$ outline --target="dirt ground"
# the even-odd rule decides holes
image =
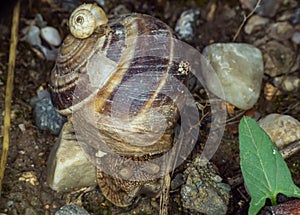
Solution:
[[[0,204],[0,213],[9,214],[34,214],[29,211],[34,210],[36,214],[53,214],[62,206],[71,201],[79,201],[92,214],[112,214],[112,205],[104,199],[98,188],[94,188],[90,191],[85,193],[79,192],[74,194],[66,193],[58,193],[50,189],[46,182],[46,164],[49,153],[58,136],[51,134],[47,131],[41,131],[35,125],[29,100],[34,97],[38,88],[42,87],[47,90],[50,72],[54,63],[39,57],[25,41],[19,41],[17,51],[12,109],[11,139]],[[231,42],[234,36],[243,20],[244,15],[251,11],[241,9],[239,1],[231,1],[191,0],[187,1],[157,0],[148,0],[141,3],[131,0],[127,0],[125,4],[132,11],[149,14],[162,20],[174,28],[177,19],[184,10],[197,7],[200,11],[199,21],[197,25],[197,34],[202,35],[190,43],[200,51],[207,45],[214,42]],[[237,110],[228,116],[230,123],[227,127],[219,150],[212,160],[219,170],[222,177],[231,187],[231,197],[228,214],[246,214],[250,198],[245,190],[239,165],[238,135],[237,131],[238,119],[234,117],[242,112]],[[62,9],[60,2],[71,2],[73,1],[30,0],[22,2],[21,8],[19,32],[27,25],[26,20],[33,19],[36,13],[40,13],[49,24],[57,28],[63,38],[67,33],[66,23],[61,20],[67,20],[70,12]],[[0,117],[1,133],[3,128],[5,88],[7,75],[12,8],[13,0],[8,3],[1,2],[0,33],[1,40],[0,53]],[[272,112],[287,114],[300,120],[299,92],[283,94],[270,101],[265,99],[263,89],[270,78],[265,75],[260,99],[251,111],[260,113],[262,117]],[[300,186],[300,162],[299,153],[288,159],[288,164],[291,169],[295,183]],[[176,208],[172,214],[191,214],[182,210],[182,206],[176,201],[172,201],[169,208]],[[253,42],[253,38],[242,31],[236,41],[249,43]],[[111,0],[106,7],[110,10],[121,4],[121,0]],[[213,4],[216,6],[212,21],[206,21]],[[291,9],[288,4],[286,8],[280,9],[275,17]],[[228,20],[227,16],[229,11],[233,10],[236,14]],[[24,181],[25,173],[30,174],[31,181]],[[178,192],[172,192],[171,197],[178,198]],[[0,151],[2,147],[2,133],[0,134]],[[299,55],[299,50],[297,46],[295,54]]]

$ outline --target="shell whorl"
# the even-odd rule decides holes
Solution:
[[[94,34],[85,39],[79,39],[70,34],[66,38],[63,43],[51,75],[50,86],[53,104],[62,114],[67,115],[80,106],[84,105],[87,98],[101,90],[101,86],[105,86],[105,91],[100,92],[103,99],[109,101],[109,97],[116,88],[117,84],[131,77],[136,73],[149,72],[158,66],[161,68],[161,75],[168,73],[167,68],[172,59],[169,55],[171,51],[171,40],[161,41],[155,45],[146,40],[148,35],[153,36],[159,35],[168,38],[173,38],[172,32],[168,26],[162,22],[150,16],[138,14],[133,14],[111,19],[104,30],[104,35]],[[147,55],[150,49],[154,50],[156,49],[160,50],[163,46],[170,50],[162,53],[167,60],[164,62],[151,58],[137,61],[136,55]],[[97,73],[96,79],[100,81],[98,89],[90,89],[85,86],[91,86],[89,80],[83,80],[86,74],[90,76],[91,72]],[[110,84],[105,85],[105,82],[110,78]],[[109,64],[114,70],[106,69]],[[97,64],[91,69],[92,64]],[[77,98],[78,102],[73,99]],[[81,80],[77,80],[80,76]],[[136,58],[134,62],[132,60]]]
[[[93,34],[97,28],[108,23],[108,19],[106,13],[98,6],[94,4],[83,4],[74,10],[71,15],[69,21],[69,25],[70,31],[73,36],[77,38],[82,39],[86,38]]]

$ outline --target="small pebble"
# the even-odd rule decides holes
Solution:
[[[295,141],[300,140],[300,122],[296,119],[288,115],[274,114],[269,114],[258,122],[259,124],[265,131],[267,133],[278,149],[282,149],[287,146],[291,143]]]
[[[191,10],[184,11],[181,15],[179,19],[178,19],[175,27],[175,31],[179,39],[181,39],[189,42],[192,41],[195,36],[195,33],[196,21],[200,13],[199,10],[193,9],[189,9]]]
[[[47,24],[47,22],[43,20],[43,18],[41,14],[39,13],[37,13],[35,17],[35,21],[37,26],[40,28],[42,28],[46,26]]]
[[[89,215],[89,213],[82,207],[78,205],[74,204],[68,204],[70,205],[66,205],[60,208],[55,214],[56,215]]]
[[[34,25],[30,26],[28,26],[21,31],[25,34],[25,40],[30,44],[33,46],[36,45],[41,45],[40,30],[40,28]]]
[[[247,22],[247,23],[244,29],[245,31],[245,33],[250,34],[254,32],[256,30],[260,30],[269,23],[269,19],[267,18],[262,17],[258,15],[253,15]]]
[[[12,207],[14,205],[14,201],[10,200],[7,202],[7,206],[10,207]]]
[[[295,32],[292,37],[292,41],[296,44],[300,44],[300,32]]]
[[[49,44],[55,46],[59,46],[61,44],[61,40],[62,41],[58,31],[56,28],[49,26],[47,26],[41,29],[41,37]]]
[[[23,132],[21,133],[25,133],[26,129],[25,125],[23,124],[18,124],[19,129]]]
[[[300,77],[299,77],[295,75],[286,75],[288,76],[283,76],[274,78],[274,85],[277,87],[281,90],[287,92],[295,92],[299,91],[300,87]]]
[[[47,130],[54,134],[58,135],[63,125],[66,121],[66,118],[58,113],[54,108],[51,101],[50,94],[46,91],[40,91],[42,92],[38,92],[38,96],[33,98],[30,102],[32,107],[34,108],[33,113],[35,121],[35,124],[42,130]]]

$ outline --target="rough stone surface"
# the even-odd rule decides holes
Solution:
[[[196,21],[200,13],[198,10],[194,9],[189,9],[191,10],[184,11],[181,15],[179,19],[178,19],[175,27],[175,31],[179,39],[188,41],[192,41],[195,36],[195,31]]]
[[[268,75],[272,77],[274,77],[291,72],[292,72],[291,68],[295,61],[296,56],[297,56],[294,50],[290,47],[279,42],[275,40],[272,40],[261,46],[262,51],[264,54],[265,70],[264,72]]]
[[[184,207],[191,210],[195,212],[202,213],[208,215],[213,215],[217,214],[220,215],[226,214],[227,206],[229,203],[230,193],[229,195],[230,188],[228,184],[222,183],[222,178],[220,177],[209,163],[205,166],[200,166],[200,159],[198,156],[194,161],[192,165],[187,168],[184,173],[184,176],[186,180],[185,184],[182,186],[181,191],[182,202]]]
[[[77,142],[76,137],[73,133],[73,128],[71,123],[67,122],[64,126],[58,139],[50,154],[48,161],[47,172],[47,182],[52,189],[58,191],[67,191],[86,186],[96,185],[96,169],[94,165],[89,161],[81,148]]]
[[[261,51],[253,46],[248,44],[236,43],[218,43],[207,46],[204,50],[203,53],[208,59],[215,71],[222,85],[225,96],[225,100],[241,109],[250,109],[256,102],[259,96],[263,74],[263,61]],[[213,82],[207,83],[207,88],[221,98],[223,97]]]
[[[277,148],[281,149],[293,142],[300,139],[300,122],[296,119],[288,115],[274,114],[270,114],[263,118],[264,119],[259,120],[259,124],[266,132],[270,137],[274,143],[277,147]]]
[[[51,132],[53,134],[59,134],[60,131],[63,125],[66,121],[66,118],[58,113],[54,108],[52,104],[49,92],[48,92],[44,90],[39,92],[38,91],[38,96],[31,99],[30,103],[33,108],[33,113],[35,121],[35,124],[42,130],[47,130]]]
[[[70,205],[66,205],[60,208],[55,214],[56,215],[89,215],[89,213],[82,207],[78,205],[74,204],[68,204]]]

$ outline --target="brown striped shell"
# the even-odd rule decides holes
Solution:
[[[138,170],[139,164],[134,163],[132,168],[127,165],[122,170],[121,163],[129,163],[137,158],[149,160],[154,157],[166,152],[172,147],[173,129],[178,118],[178,105],[183,105],[181,90],[176,84],[171,82],[169,76],[176,77],[180,82],[185,82],[186,76],[186,69],[182,74],[180,64],[173,59],[173,35],[171,29],[164,23],[148,15],[136,14],[130,14],[110,19],[107,23],[97,27],[96,31],[88,37],[84,39],[77,38],[71,34],[66,37],[62,45],[55,65],[51,73],[50,86],[53,104],[59,112],[72,118],[75,129],[83,147],[93,162],[97,165],[99,185],[105,196],[117,206],[128,206],[143,188],[157,183],[159,173],[163,168],[158,164],[150,163],[143,166],[143,170]],[[107,159],[112,153],[122,157]],[[133,172],[142,171],[142,176]],[[124,188],[124,183],[133,185],[125,185],[129,189]],[[158,175],[151,179],[150,175]],[[105,169],[110,170],[109,175]]]

